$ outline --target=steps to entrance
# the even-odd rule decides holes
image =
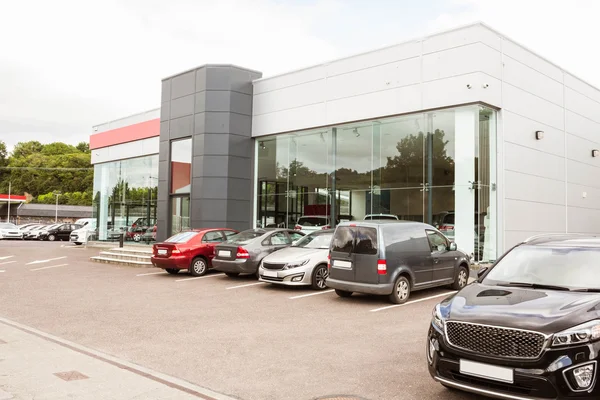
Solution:
[[[101,251],[98,256],[89,257],[92,261],[96,262],[137,267],[153,267],[150,258],[153,251],[139,248],[123,248],[112,248],[106,251]]]

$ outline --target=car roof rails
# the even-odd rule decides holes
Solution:
[[[568,236],[585,236],[584,234],[578,233],[543,233],[545,234],[540,234],[529,237],[523,241],[521,242],[524,243],[528,243],[534,240],[544,238],[558,237],[563,236],[561,237]]]

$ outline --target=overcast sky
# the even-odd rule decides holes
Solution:
[[[78,142],[87,141],[93,125],[160,106],[160,79],[205,63],[231,63],[262,71],[267,76],[315,64],[477,21],[483,21],[589,82],[600,87],[600,54],[597,50],[597,20],[600,13],[600,0],[372,0],[32,0],[10,1],[2,1],[0,20],[0,136],[11,148],[16,142],[26,140]]]

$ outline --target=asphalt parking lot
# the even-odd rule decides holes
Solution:
[[[98,254],[98,249],[78,247],[68,243],[1,241],[0,246],[0,316],[68,340],[236,398],[247,400],[305,400],[346,395],[370,400],[411,399],[474,399],[478,397],[447,390],[434,382],[427,372],[425,357],[425,339],[433,306],[453,291],[443,288],[414,293],[407,304],[393,307],[382,297],[356,295],[342,299],[330,290],[319,292],[301,288],[286,288],[258,282],[252,277],[229,278],[218,272],[196,279],[184,273],[173,276],[154,268],[137,268],[90,262],[88,257]]]

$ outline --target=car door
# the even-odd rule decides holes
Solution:
[[[355,242],[356,228],[351,226],[343,225],[337,227],[334,233],[330,249],[329,276],[331,279],[349,282],[354,282],[355,278],[354,259],[354,246]]]
[[[359,226],[356,229],[354,257],[353,263],[355,270],[355,281],[361,283],[375,284],[379,283],[378,262],[378,256],[379,252],[378,245],[378,229],[374,227]]]
[[[67,239],[70,234],[71,230],[70,229],[70,225],[68,224],[64,224],[60,226],[57,228],[56,238],[60,240],[64,240]]]
[[[452,252],[449,251],[449,243],[447,238],[439,232],[432,230],[426,230],[427,237],[431,248],[431,254],[433,265],[433,282],[451,280],[454,278],[455,268],[455,258]]]
[[[222,231],[210,231],[205,233],[202,240],[202,244],[204,249],[203,254],[210,260],[214,259],[215,253],[214,249],[216,245],[225,242],[225,237]]]

